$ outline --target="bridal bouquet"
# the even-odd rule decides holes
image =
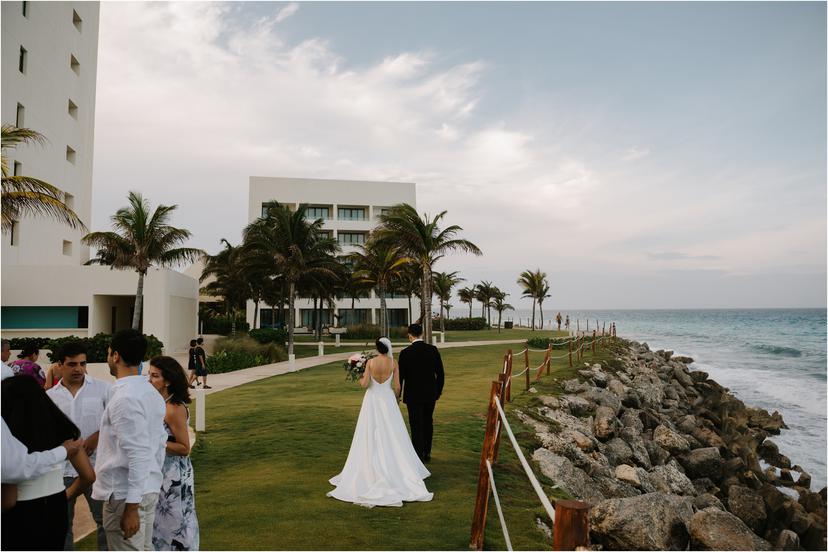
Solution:
[[[364,373],[367,362],[377,354],[373,352],[364,351],[361,353],[357,353],[352,355],[345,361],[344,366],[346,373],[346,380],[352,381],[356,381],[360,379]]]

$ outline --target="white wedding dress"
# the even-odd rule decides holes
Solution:
[[[379,506],[401,506],[404,501],[430,501],[434,495],[427,490],[423,479],[431,475],[417,455],[409,438],[392,386],[393,371],[385,382],[379,383],[371,377],[365,393],[349,453],[342,472],[329,480],[336,488],[326,496],[368,507]],[[392,355],[388,341],[388,357]]]

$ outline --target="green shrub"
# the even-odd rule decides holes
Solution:
[[[51,362],[55,362],[60,348],[66,343],[72,341],[81,341],[87,349],[87,362],[98,363],[106,362],[108,348],[112,335],[103,333],[99,333],[92,337],[84,337],[72,336],[57,338],[16,338],[11,340],[11,349],[23,349],[25,345],[31,344],[41,349],[49,350],[48,358]],[[148,346],[145,361],[162,353],[163,343],[153,335],[146,335]]]
[[[205,334],[230,335],[232,331],[232,317],[218,316],[217,317],[207,318],[203,320],[202,332]],[[242,318],[236,318],[236,332],[239,333],[247,332],[249,328],[249,324]]]
[[[248,331],[248,335],[259,343],[264,344],[270,343],[283,344],[288,340],[288,333],[286,329],[282,328],[278,329],[272,328],[261,328]]]
[[[227,337],[218,339],[214,346],[214,353],[207,358],[207,368],[209,373],[222,373],[287,360],[287,355],[283,347],[274,343],[264,344],[260,343],[248,336],[242,336],[237,338]]]
[[[343,337],[347,339],[358,339],[375,340],[383,335],[378,325],[364,324],[358,324],[356,325],[346,326],[347,330]],[[403,327],[390,327],[389,330],[390,335],[386,337],[393,339],[405,338],[407,334],[407,328]]]
[[[445,320],[445,329],[448,330],[460,331],[477,330],[483,330],[488,328],[488,326],[485,318],[479,317],[472,318],[457,318]],[[433,329],[439,329],[439,322],[433,323]]]

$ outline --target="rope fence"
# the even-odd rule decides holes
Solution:
[[[568,345],[567,354],[551,356],[552,343],[545,349],[534,350],[527,347],[515,355],[510,349],[504,356],[502,368],[496,381],[492,381],[478,479],[477,493],[471,530],[471,549],[483,550],[486,521],[490,493],[493,498],[507,550],[513,550],[509,533],[495,479],[493,466],[497,463],[502,430],[504,428],[516,456],[547,515],[553,528],[553,550],[572,550],[589,546],[589,504],[575,500],[556,500],[553,505],[531,468],[511,428],[503,406],[510,401],[511,380],[525,375],[526,391],[530,389],[530,375],[529,352],[545,352],[543,361],[531,370],[537,370],[536,382],[540,380],[546,367],[546,375],[550,375],[552,359],[569,358],[569,366],[573,367],[573,358],[582,359],[584,351],[591,351],[594,355],[608,342],[615,338],[615,323],[610,323],[610,332],[594,330],[592,337],[582,334],[562,342]],[[512,374],[513,358],[523,355],[524,367],[519,373]]]

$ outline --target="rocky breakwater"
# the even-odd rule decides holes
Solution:
[[[540,472],[571,496],[589,502],[592,545],[606,549],[733,550],[826,550],[826,488],[814,493],[810,488],[810,475],[781,454],[769,437],[786,427],[780,414],[747,406],[702,371],[690,370],[691,358],[673,356],[671,351],[650,351],[647,345],[629,342],[612,362],[583,366],[577,378],[562,382],[564,394],[538,397],[516,413],[523,423],[533,429],[541,446],[532,455]]]

